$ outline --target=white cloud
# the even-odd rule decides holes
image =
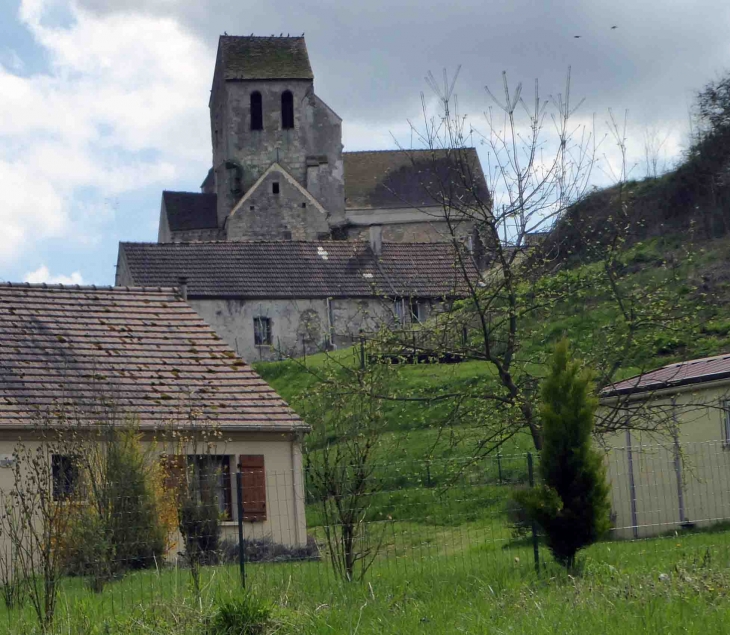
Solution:
[[[63,284],[70,285],[82,285],[84,282],[80,272],[73,272],[70,276],[60,275],[52,275],[46,265],[42,265],[34,271],[26,273],[23,279],[24,282],[33,283]]]
[[[89,201],[97,201],[152,185],[164,185],[175,179],[197,177],[204,172],[209,150],[207,100],[213,55],[201,42],[171,19],[135,14],[94,15],[80,10],[73,0],[22,0],[18,16],[51,61],[48,73],[20,76],[18,63],[0,64],[0,176],[4,199],[0,209],[0,221],[5,239],[0,242],[0,262],[10,262],[38,241],[47,238],[61,238],[88,242],[90,233],[82,228],[89,216]],[[48,26],[45,21],[53,3],[54,14],[61,7],[72,19],[62,26]],[[96,222],[86,229],[100,232],[102,223]]]

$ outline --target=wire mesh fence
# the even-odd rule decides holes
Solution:
[[[477,576],[486,579],[510,568],[531,576],[551,564],[539,533],[512,498],[515,491],[538,481],[538,457],[521,454],[493,456],[485,459],[451,459],[368,466],[367,472],[343,471],[337,491],[326,489],[313,471],[265,471],[257,465],[240,466],[216,457],[186,459],[186,484],[168,477],[165,491],[151,507],[147,496],[128,488],[119,500],[101,500],[86,488],[73,488],[73,470],[59,461],[44,504],[28,508],[29,518],[23,518],[23,503],[7,491],[3,496],[0,544],[0,630],[16,634],[32,628],[39,618],[36,605],[50,593],[43,567],[57,567],[55,621],[70,624],[79,606],[104,619],[121,619],[137,611],[174,602],[202,603],[240,590],[244,586],[277,596],[303,586],[323,601],[343,585],[387,579],[407,581],[414,576],[427,576],[434,584]],[[588,552],[590,559],[615,566],[680,550],[725,566],[730,562],[730,540],[724,524],[730,517],[730,453],[722,442],[684,444],[679,449],[671,444],[612,448],[605,457],[612,488],[612,531]]]

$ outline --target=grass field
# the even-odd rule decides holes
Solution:
[[[571,577],[551,562],[544,549],[541,555],[547,560],[538,576],[534,569],[530,544],[481,543],[476,526],[460,532],[473,538],[447,550],[442,547],[380,559],[373,567],[366,583],[341,584],[332,578],[327,562],[248,565],[248,588],[275,605],[273,632],[313,634],[328,633],[372,634],[381,633],[537,633],[600,633],[608,635],[631,633],[727,633],[730,620],[730,534],[722,532],[687,534],[631,543],[603,542],[585,551],[580,573]],[[216,601],[240,593],[239,571],[235,565],[206,568],[201,601],[192,598],[188,571],[181,569],[136,573],[112,584],[101,594],[94,594],[79,580],[64,581],[55,632],[74,634],[178,633],[184,635],[205,633],[205,625]],[[9,615],[0,609],[0,623],[11,633],[34,633],[29,607]]]

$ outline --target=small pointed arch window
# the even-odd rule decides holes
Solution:
[[[294,129],[294,111],[293,96],[291,92],[287,90],[282,93],[281,98],[281,113],[282,129]]]
[[[260,92],[256,91],[250,94],[250,102],[251,130],[263,130],[263,116],[262,97]]]

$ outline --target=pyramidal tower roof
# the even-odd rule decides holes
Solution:
[[[219,40],[219,56],[224,80],[306,79],[314,79],[304,37],[274,36],[263,37],[257,36],[234,36],[222,35]]]

